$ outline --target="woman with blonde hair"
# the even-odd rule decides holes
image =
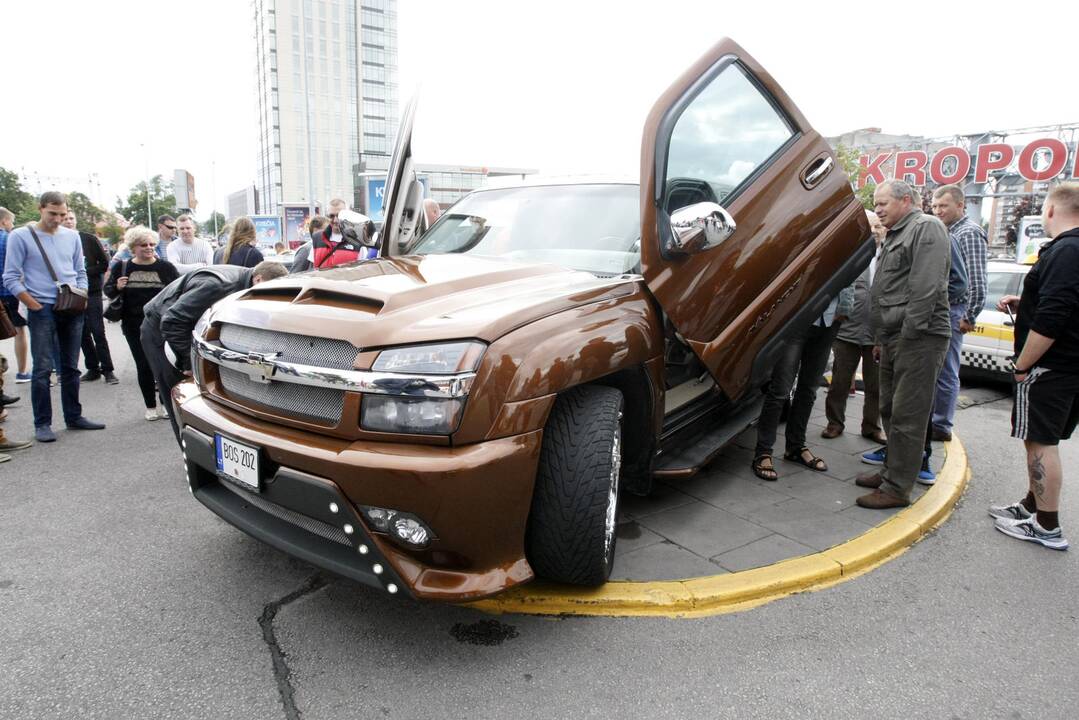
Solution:
[[[262,252],[254,244],[256,240],[256,230],[253,222],[248,217],[241,217],[234,222],[226,243],[214,253],[213,264],[228,264],[243,267],[254,267],[264,260]]]
[[[146,408],[145,419],[150,421],[168,417],[166,408],[158,406],[153,374],[142,347],[140,336],[144,306],[157,295],[159,291],[178,277],[179,273],[174,265],[156,255],[158,234],[144,226],[136,226],[127,230],[124,235],[125,246],[133,256],[129,259],[114,260],[109,268],[108,279],[103,288],[104,294],[113,302],[120,302],[120,316],[121,328],[136,365],[138,383]]]

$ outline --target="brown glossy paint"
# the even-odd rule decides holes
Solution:
[[[328,271],[285,278],[261,285],[216,306],[210,320],[349,341],[358,349],[354,368],[369,370],[382,347],[472,339],[488,343],[457,431],[449,437],[372,433],[359,429],[360,394],[346,393],[342,422],[332,428],[306,423],[271,409],[233,401],[218,383],[215,365],[200,363],[206,391],[184,382],[173,391],[181,421],[211,437],[217,431],[264,450],[269,461],[333,481],[353,503],[393,508],[418,515],[438,536],[423,550],[407,549],[382,535],[371,535],[397,574],[417,597],[462,601],[489,595],[533,578],[523,547],[545,422],[560,391],[630,371],[651,406],[626,409],[651,448],[662,430],[665,381],[662,306],[729,395],[737,397],[755,353],[798,303],[829,278],[869,230],[840,171],[811,191],[801,185],[800,171],[827,148],[768,75],[730,41],[723,41],[668,90],[651,114],[642,140],[642,263],[647,283],[639,278],[603,278],[558,267],[463,255],[386,257]],[[656,133],[661,116],[719,56],[735,53],[792,116],[803,135],[729,207],[739,226],[738,233],[716,249],[674,261],[660,258],[654,202]]]
[[[455,600],[477,597],[504,589],[508,578],[531,579],[530,569],[524,578],[524,535],[542,434],[541,430],[456,448],[342,440],[286,428],[254,419],[195,393],[185,383],[175,396],[182,401],[181,414],[184,423],[212,437],[216,431],[263,449],[270,461],[333,481],[354,503],[399,509],[416,514],[432,527],[438,537],[424,551],[407,551],[382,535],[371,535],[403,578],[412,578],[414,591],[421,596]],[[430,564],[442,554],[449,568]]]
[[[673,84],[655,104],[646,123],[642,141],[641,174],[642,271],[653,294],[728,397],[737,398],[744,392],[753,360],[773,331],[783,326],[805,296],[833,274],[868,235],[868,224],[842,170],[835,167],[814,189],[806,189],[802,183],[805,168],[823,154],[830,155],[830,149],[772,77],[735,42],[724,38]],[[782,107],[800,136],[726,207],[738,224],[735,234],[713,249],[669,260],[661,255],[656,202],[656,155],[661,123],[666,115],[707,71],[726,57],[736,58]],[[799,288],[777,303],[799,277]],[[770,310],[766,324],[754,326],[760,316]]]

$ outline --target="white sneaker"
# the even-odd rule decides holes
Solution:
[[[169,419],[169,414],[166,408],[162,405],[158,405],[156,409],[156,415],[158,419]]]
[[[144,416],[145,420],[150,421],[155,421],[160,419],[156,408],[146,409]]]

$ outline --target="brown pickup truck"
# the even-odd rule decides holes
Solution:
[[[411,150],[412,105],[405,113],[390,169],[380,257],[333,270],[295,275],[257,286],[220,302],[199,322],[193,347],[195,379],[175,389],[187,476],[193,496],[234,526],[296,557],[387,592],[452,602],[483,597],[538,577],[560,582],[594,586],[607,580],[615,557],[615,527],[621,493],[648,494],[654,478],[688,477],[699,470],[756,417],[767,377],[786,334],[807,324],[870,262],[872,244],[866,218],[827,145],[766,71],[733,42],[724,39],[679,78],[655,104],[644,126],[639,182],[538,183],[472,192],[420,234],[422,190],[413,173]]]

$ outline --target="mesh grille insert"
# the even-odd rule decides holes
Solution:
[[[313,387],[284,382],[263,383],[254,381],[246,374],[224,367],[219,367],[220,381],[228,396],[237,401],[248,401],[286,412],[290,415],[333,427],[340,423],[343,410],[344,394],[342,390]]]
[[[227,349],[239,352],[280,353],[277,359],[284,362],[336,369],[351,370],[359,350],[348,341],[273,331],[233,324],[223,324],[220,331],[220,343]]]

